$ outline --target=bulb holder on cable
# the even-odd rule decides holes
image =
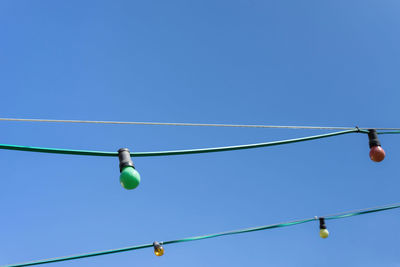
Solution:
[[[375,162],[381,162],[385,157],[385,152],[381,146],[381,144],[379,140],[378,135],[375,129],[369,129],[368,132],[369,144],[370,150],[369,155],[371,160]]]
[[[128,148],[122,148],[118,150],[119,163],[120,173],[120,182],[123,187],[128,190],[135,189],[140,183],[140,174],[137,172],[131,159],[130,152]]]
[[[321,238],[325,238],[324,239],[328,237],[329,235],[329,231],[328,231],[325,223],[325,219],[321,217],[322,218],[317,218],[319,219],[320,227],[319,225],[320,230],[319,234]]]
[[[153,241],[154,253],[156,256],[160,256],[164,255],[164,249],[163,247],[159,242],[155,241],[154,243]]]

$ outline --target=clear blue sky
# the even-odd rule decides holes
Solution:
[[[272,1],[7,1],[0,2],[0,59],[1,117],[143,121],[267,124],[381,127],[399,127],[400,67],[400,3],[394,0]],[[1,151],[0,208],[2,216],[0,224],[0,264],[13,263],[115,248],[261,225],[391,203],[399,201],[400,136],[381,136],[387,158],[380,164],[369,161],[367,136],[355,134],[283,146],[213,154],[133,159],[142,177],[142,184],[134,191],[124,190],[119,184],[118,159],[110,158],[41,154],[25,152]],[[324,241],[319,237],[317,222],[286,228],[167,246],[164,257],[156,257],[150,249],[54,264],[53,266],[319,266],[400,266],[397,246],[400,238],[398,210],[328,222],[330,237]],[[135,151],[150,151],[197,148],[252,143],[306,136],[327,131],[205,128],[192,127],[74,125],[0,122],[1,143],[62,148],[116,151],[123,146]]]

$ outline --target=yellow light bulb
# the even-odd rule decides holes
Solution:
[[[320,233],[319,233],[321,238],[327,238],[329,235],[329,231],[326,229],[320,229]]]
[[[156,256],[160,256],[164,255],[164,249],[158,242],[154,242],[153,244],[154,248],[154,252]]]

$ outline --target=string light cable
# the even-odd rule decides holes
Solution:
[[[236,124],[227,124],[205,123],[187,123],[165,122],[143,122],[121,121],[106,121],[84,120],[72,120],[50,119],[42,119],[20,118],[0,118],[0,121],[21,122],[39,122],[62,123],[101,124],[109,124],[132,125],[142,125],[165,126],[189,126],[212,127],[230,127],[253,128],[266,128],[289,129],[309,129],[332,130],[350,130],[355,128],[353,127],[348,127],[326,126],[292,126],[270,125],[258,125]],[[380,130],[388,130],[392,131],[396,130],[400,131],[400,128],[374,128]],[[374,127],[368,128],[359,128],[365,130],[373,128]]]
[[[119,157],[120,181],[123,187],[127,189],[134,189],[140,184],[140,175],[136,170],[130,157],[170,156],[175,155],[197,154],[250,149],[288,144],[326,138],[353,133],[359,133],[368,134],[371,160],[378,162],[382,161],[385,157],[385,153],[378,138],[379,134],[400,134],[400,128],[382,128],[336,127],[302,126],[247,125],[221,124],[176,123],[140,122],[98,121],[68,120],[29,119],[0,118],[0,121],[48,122],[81,123],[118,124],[149,125],[194,126],[231,127],[264,128],[312,129],[337,130],[341,131],[292,139],[250,144],[231,146],[194,149],[165,151],[141,152],[131,152],[126,148],[122,148],[115,152],[83,150],[60,149],[56,148],[36,147],[4,144],[0,144],[0,149],[46,153],[76,155],[94,156]],[[317,220],[319,222],[320,236],[326,239],[329,235],[326,224],[327,220],[339,219],[371,213],[400,208],[400,204],[394,204],[386,206],[342,213],[325,216],[299,220],[289,222],[237,230],[219,233],[166,241],[129,247],[70,256],[41,260],[37,261],[11,265],[4,265],[7,267],[30,266],[65,261],[116,253],[153,247],[155,253],[158,257],[164,254],[164,245],[193,241],[264,230],[290,226],[306,223]]]
[[[323,238],[327,238],[329,234],[327,230],[326,223],[325,221],[341,219],[367,214],[380,212],[400,208],[400,203],[399,203],[389,205],[371,208],[350,211],[334,214],[319,217],[317,216],[310,218],[275,224],[236,230],[212,234],[210,234],[160,242],[156,242],[152,243],[134,246],[88,253],[70,256],[53,258],[17,264],[5,265],[2,267],[16,267],[40,265],[45,264],[66,261],[74,260],[104,255],[124,252],[154,247],[154,253],[158,256],[162,256],[164,253],[163,245],[166,245],[194,241],[232,235],[267,230],[277,228],[282,228],[307,223],[314,221],[319,221],[320,236]]]
[[[382,148],[378,136],[379,132],[374,129],[364,130],[357,127],[352,129],[324,134],[310,136],[299,138],[260,143],[221,147],[181,150],[144,152],[130,152],[128,148],[121,148],[116,152],[81,150],[61,149],[53,148],[37,147],[14,145],[4,144],[0,144],[0,149],[46,153],[75,155],[98,156],[114,157],[118,156],[120,162],[119,166],[120,172],[120,183],[124,188],[129,190],[134,189],[140,184],[140,175],[135,168],[131,157],[169,156],[176,155],[196,154],[228,151],[248,149],[288,144],[313,140],[326,138],[353,133],[361,133],[368,134],[370,150],[369,155],[372,161],[379,162],[385,158],[385,152]],[[385,134],[394,133],[400,133],[399,131],[387,132],[386,130]]]
[[[350,130],[341,131],[318,135],[309,136],[300,138],[291,139],[269,142],[241,145],[221,147],[181,150],[165,151],[143,152],[130,152],[131,157],[139,157],[162,156],[208,153],[238,150],[249,149],[287,144],[307,141],[332,137],[335,136],[353,133],[367,133],[370,131],[357,128],[354,128]],[[11,150],[35,152],[46,153],[63,154],[76,155],[97,156],[114,157],[118,156],[118,152],[95,151],[87,150],[81,150],[63,149],[51,148],[37,147],[14,145],[4,144],[0,144],[0,149]],[[394,131],[389,132],[383,132],[383,134],[396,134],[400,132]],[[379,131],[377,134],[381,134]]]

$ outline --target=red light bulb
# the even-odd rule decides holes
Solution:
[[[378,138],[378,134],[376,130],[374,129],[369,129],[368,132],[369,143],[370,151],[369,155],[371,160],[375,162],[381,162],[385,157],[385,151],[382,149],[381,144]]]
[[[375,162],[381,162],[385,157],[385,152],[381,146],[374,146],[372,147],[371,147],[369,155],[371,160]]]

